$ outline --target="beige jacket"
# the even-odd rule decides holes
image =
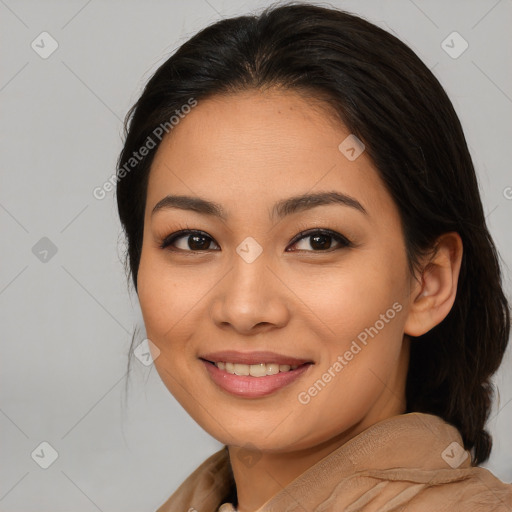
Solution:
[[[378,423],[356,436],[308,469],[255,512],[490,512],[512,512],[512,484],[503,483],[485,468],[471,467],[469,453],[463,450],[461,437],[457,429],[436,416],[419,413],[411,413],[393,417]],[[156,512],[216,512],[234,487],[227,446],[210,457],[193,472]]]

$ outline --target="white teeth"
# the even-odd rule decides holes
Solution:
[[[266,364],[262,363],[260,364],[252,365],[248,366],[249,369],[249,374],[254,377],[261,377],[266,375]],[[246,366],[248,365],[239,365],[242,366]]]
[[[235,365],[234,363],[234,374],[238,375],[247,376],[250,374],[250,366],[245,364],[240,364],[236,363]]]
[[[265,365],[266,369],[266,375],[272,375],[276,374],[280,372],[280,365],[276,364],[267,364]]]
[[[227,373],[245,376],[261,377],[269,375],[274,375],[280,372],[287,372],[291,370],[295,370],[300,365],[281,365],[273,363],[263,363],[250,365],[237,363],[223,362],[214,363],[219,369],[227,372]]]

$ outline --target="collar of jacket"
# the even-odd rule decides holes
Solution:
[[[470,454],[463,449],[462,439],[457,429],[436,416],[422,413],[409,413],[392,417],[373,425],[338,448],[304,472],[263,505],[257,512],[325,512],[332,511],[357,512],[410,510],[415,512],[450,511],[512,511],[512,485],[503,483],[484,468],[472,467]],[[228,447],[224,446],[199,466],[156,512],[215,512],[236,490],[229,458]],[[414,500],[412,508],[407,507]]]

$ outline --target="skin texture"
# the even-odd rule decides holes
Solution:
[[[365,152],[351,162],[337,147],[350,134],[338,120],[293,91],[250,91],[202,100],[163,141],[155,157],[149,176],[142,252],[138,276],[138,292],[148,338],[161,350],[154,363],[166,387],[199,425],[228,447],[237,487],[239,511],[254,511],[301,473],[356,434],[383,419],[405,412],[405,385],[409,353],[409,337],[427,332],[447,315],[454,301],[462,248],[459,236],[453,233],[443,236],[424,271],[414,276],[409,273],[399,211]],[[300,379],[269,396],[251,399],[232,396],[215,385],[198,357],[204,353],[229,349],[241,351],[273,351],[315,362]],[[366,328],[373,326],[395,303],[402,307],[320,392],[305,405],[298,400],[298,394],[308,390]],[[340,204],[320,205],[276,220],[269,216],[276,201],[300,194],[334,190],[357,199],[368,213]],[[220,204],[226,212],[226,220],[176,208],[162,209],[151,215],[153,207],[167,194],[197,196]],[[164,238],[181,229],[197,229],[212,238],[202,251],[191,251],[187,235],[174,242],[174,247],[160,248]],[[347,247],[327,237],[325,249],[318,249],[310,235],[291,243],[300,232],[316,228],[329,229],[346,237],[352,243]],[[264,250],[256,260],[248,264],[235,250],[246,237],[253,237]]]

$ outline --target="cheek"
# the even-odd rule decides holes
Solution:
[[[403,309],[405,286],[406,281],[404,272],[399,272],[400,265],[386,264],[382,261],[382,266],[365,261],[362,265],[347,265],[346,269],[330,269],[329,274],[315,275],[307,274],[302,287],[306,303],[317,317],[327,338],[338,343],[340,348],[377,323],[377,329],[385,323],[385,328],[380,330],[392,334],[400,331],[403,320],[397,309]]]
[[[151,335],[160,331],[167,315],[165,313],[168,309],[167,298],[170,294],[165,293],[156,276],[155,268],[151,259],[143,249],[142,253],[137,278],[138,298],[142,312],[145,326],[149,338],[151,339]]]
[[[179,268],[170,269],[161,254],[143,250],[142,252],[137,281],[138,287],[138,296],[148,336],[152,335],[159,338],[174,331],[179,321],[194,309],[194,305],[198,304],[204,291],[201,285],[203,282],[200,276]]]
[[[180,283],[180,272],[173,271],[171,275],[159,256],[143,250],[139,267],[137,280],[139,301],[143,317],[147,338],[158,347],[159,352],[157,357],[153,357],[155,367],[165,385],[175,398],[186,408],[188,393],[184,391],[183,382],[189,393],[194,387],[194,381],[190,382],[190,365],[196,363],[195,357],[188,353],[194,347],[186,341],[194,330],[190,323],[191,315],[189,314],[199,299],[195,297],[197,291],[196,287]],[[192,290],[189,295],[187,290]]]
[[[183,298],[185,290],[177,287],[175,282],[170,282],[168,274],[154,256],[143,250],[137,277],[138,296],[147,336],[160,350],[160,354],[155,363],[157,367],[163,364],[168,367],[176,359],[170,357],[171,349],[169,340],[176,339],[176,333],[180,324],[178,320],[185,315],[186,302]],[[176,354],[177,347],[172,347],[172,351]]]
[[[147,336],[158,348],[160,352],[155,361],[155,367],[171,392],[176,396],[181,391],[178,382],[187,382],[187,388],[194,388],[194,382],[189,382],[193,371],[197,371],[198,330],[201,323],[205,323],[209,294],[219,280],[217,274],[206,265],[202,268],[197,265],[170,266],[164,254],[157,251],[143,249],[138,274],[138,296]]]

